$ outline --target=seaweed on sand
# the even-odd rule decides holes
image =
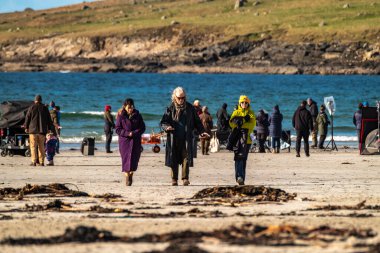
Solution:
[[[193,231],[189,230],[159,234],[147,234],[137,237],[122,237],[114,236],[111,232],[104,230],[99,230],[94,227],[79,226],[74,229],[68,228],[62,235],[45,238],[8,238],[0,242],[0,244],[21,245],[44,244],[54,244],[76,242],[82,243],[103,242],[110,242],[137,243],[143,242],[148,243],[162,243],[166,242],[173,243],[179,243],[189,245],[193,245],[212,239],[228,244],[239,245],[286,246],[305,246],[324,243],[327,244],[336,241],[345,241],[352,236],[358,239],[374,238],[376,234],[372,229],[336,228],[328,226],[322,226],[311,228],[306,228],[298,226],[282,225],[277,225],[263,226],[246,223],[238,227],[233,226],[225,229],[216,230],[209,232]]]
[[[65,186],[70,184],[52,183],[54,184],[44,185],[36,185],[26,184],[26,186],[21,188],[9,188],[11,187],[4,188],[0,188],[0,196],[11,197],[28,195],[37,194],[49,194],[50,196],[54,196],[77,197],[88,197],[89,195],[88,193],[77,190],[72,190]]]

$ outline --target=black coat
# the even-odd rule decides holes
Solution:
[[[310,106],[310,113],[312,117],[313,121],[315,121],[317,117],[319,112],[318,109],[317,105],[315,101],[312,101],[312,104]]]
[[[229,129],[229,125],[228,120],[229,122],[229,117],[225,108],[221,107],[217,112],[216,114],[217,120],[217,129],[220,130],[224,130]]]
[[[50,113],[47,107],[41,103],[34,103],[29,109],[26,115],[25,122],[25,129],[31,134],[42,134],[46,135],[50,129],[55,135],[56,133],[55,128],[52,121],[50,114]]]
[[[193,137],[194,139],[193,131],[197,130],[199,134],[205,132],[199,117],[196,112],[195,108],[190,103],[186,102],[186,108],[184,112],[183,112],[186,118],[186,138],[185,142],[188,158],[188,162],[190,167],[194,166],[193,165],[194,152],[193,147]],[[165,131],[170,126],[174,128],[176,127],[176,123],[174,120],[176,110],[173,102],[166,110],[162,117],[160,124],[162,129]],[[174,155],[173,148],[173,144],[176,140],[176,137],[173,131],[169,131],[167,134],[166,152],[165,161],[165,166],[172,167],[174,162],[173,155]]]
[[[309,131],[309,130],[313,131],[313,122],[311,114],[305,107],[301,107],[301,105],[295,112],[293,116],[292,123],[293,127],[298,131]]]
[[[260,111],[257,116],[256,119],[256,130],[258,134],[264,134],[268,135],[269,133],[269,125],[268,114],[267,114],[262,111]]]
[[[283,116],[280,112],[279,110],[275,110],[274,108],[273,112],[269,118],[269,122],[270,124],[269,128],[270,136],[273,137],[279,137],[280,139],[282,132],[282,126]]]

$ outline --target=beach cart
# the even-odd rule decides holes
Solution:
[[[3,158],[8,155],[12,157],[13,155],[18,154],[24,155],[29,157],[31,156],[29,144],[29,135],[25,133],[24,125],[25,121],[25,117],[27,112],[29,108],[33,103],[33,101],[5,101],[0,104],[0,154]]]
[[[159,144],[163,143],[164,132],[155,133],[153,130],[150,134],[143,134],[141,138],[141,142],[142,144],[146,144],[155,145],[152,147],[152,151],[155,153],[159,153],[161,148],[160,148]],[[141,147],[142,152],[143,151],[143,147]]]

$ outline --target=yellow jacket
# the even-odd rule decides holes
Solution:
[[[235,117],[244,117],[249,114],[251,120],[247,121],[243,120],[243,123],[242,128],[248,129],[248,135],[249,137],[252,132],[256,125],[256,118],[254,113],[249,104],[248,108],[245,109],[241,108],[240,103],[246,101],[250,103],[250,101],[247,96],[243,95],[241,95],[239,100],[238,109],[234,111],[233,112],[230,118],[230,119],[229,123],[232,129],[233,129],[238,126],[231,120]],[[247,144],[251,144],[252,142],[250,136],[247,141]]]

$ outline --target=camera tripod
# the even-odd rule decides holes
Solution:
[[[329,149],[330,150],[334,150],[338,151],[337,145],[336,144],[334,140],[334,125],[333,121],[334,122],[333,118],[334,118],[333,114],[331,114],[331,138],[324,150],[325,150],[325,151]],[[331,143],[331,148],[329,148],[329,146]]]

